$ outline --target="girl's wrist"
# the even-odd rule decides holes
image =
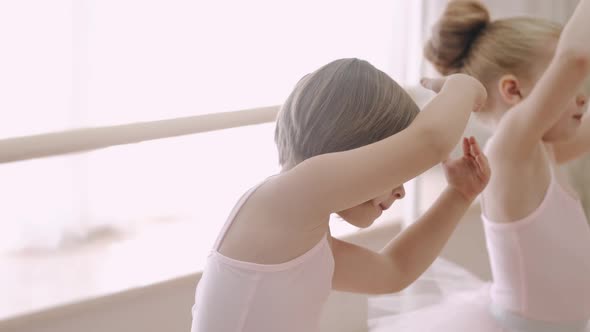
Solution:
[[[457,200],[462,201],[465,203],[470,205],[475,199],[476,198],[478,194],[476,194],[464,193],[463,191],[459,190],[455,187],[454,187],[450,185],[446,188],[445,192],[449,195]]]

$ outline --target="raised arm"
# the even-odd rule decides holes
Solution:
[[[332,247],[336,263],[335,272],[333,278],[333,288],[345,291],[368,293],[387,293],[399,291],[406,287],[419,277],[432,263],[439,254],[454,230],[457,224],[479,192],[484,188],[488,181],[491,173],[486,158],[481,152],[474,138],[470,138],[470,142],[464,141],[464,157],[449,163],[445,165],[449,185],[432,207],[420,218],[387,244],[379,253],[339,240],[334,239]]]
[[[461,218],[471,203],[459,194],[451,189],[447,189],[425,215],[412,224],[388,244],[378,253],[334,238],[332,246],[336,264],[333,279],[333,289],[352,292],[374,294],[381,294],[401,291],[408,286],[422,274],[440,253]]]
[[[438,94],[420,113],[408,128],[397,134],[373,144],[349,151],[327,154],[308,159],[276,180],[284,199],[294,202],[293,206],[308,206],[311,213],[327,214],[343,210],[374,198],[413,178],[446,158],[453,148],[459,141],[472,111],[477,110],[485,101],[487,95],[484,87],[475,79],[466,75],[458,74],[450,76],[445,80],[428,81],[434,90],[441,89]]]
[[[511,159],[527,159],[545,133],[558,121],[567,105],[575,96],[586,78],[590,73],[590,4],[590,0],[581,0],[573,16],[564,28],[554,56],[547,69],[535,86],[528,97],[519,104],[514,111],[510,111],[503,119],[500,125],[497,137],[499,141],[498,146],[502,146],[504,156]]]

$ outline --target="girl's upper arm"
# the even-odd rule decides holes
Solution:
[[[376,294],[392,293],[401,290],[407,286],[402,279],[402,274],[391,259],[365,248],[340,240],[332,238],[332,249],[335,261],[335,269],[332,281],[332,288],[336,290],[359,293]]]

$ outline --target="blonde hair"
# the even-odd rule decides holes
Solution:
[[[278,115],[275,136],[279,154],[279,162],[284,167],[292,167],[309,158],[323,154],[349,150],[373,143],[395,134],[408,127],[419,111],[418,107],[407,93],[387,75],[367,62],[359,59],[339,59],[328,64],[301,79],[282,107]]]
[[[544,19],[528,17],[515,17],[491,21],[489,13],[485,6],[478,1],[461,0],[449,2],[442,16],[437,23],[433,26],[431,39],[426,43],[424,50],[425,57],[432,63],[441,74],[446,75],[459,72],[468,74],[478,79],[487,87],[504,74],[510,74],[532,78],[534,58],[547,44],[553,40],[557,41],[562,29],[561,25]]]

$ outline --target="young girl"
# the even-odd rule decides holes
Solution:
[[[426,81],[425,85],[441,93],[421,112],[403,89],[385,74],[365,61],[354,59],[341,59],[328,64],[303,78],[285,102],[277,118],[276,140],[282,171],[246,193],[233,210],[210,255],[196,292],[196,302],[193,308],[192,332],[233,332],[240,331],[263,332],[317,331],[322,307],[331,289],[368,293],[386,293],[401,290],[417,278],[434,260],[467,208],[488,182],[490,172],[486,160],[474,139],[463,141],[464,155],[461,159],[444,162],[449,185],[431,209],[411,227],[377,253],[331,237],[328,226],[329,214],[336,213],[346,221],[358,227],[367,227],[396,201],[404,196],[403,183],[445,159],[460,138],[471,112],[476,110],[486,101],[486,91],[478,81],[464,74],[453,75],[445,80]]]
[[[590,0],[582,0],[565,28],[541,19],[513,18],[491,21],[485,7],[478,1],[451,1],[439,22],[434,26],[432,39],[426,44],[425,55],[442,74],[465,73],[476,77],[487,87],[490,97],[483,109],[475,116],[494,132],[486,148],[494,174],[482,196],[482,215],[493,276],[492,284],[479,292],[444,297],[442,304],[395,317],[375,331],[590,331],[587,323],[590,316],[590,231],[580,203],[558,169],[558,165],[578,157],[590,150],[590,120],[583,116],[587,99],[581,91],[583,83],[590,73]]]

